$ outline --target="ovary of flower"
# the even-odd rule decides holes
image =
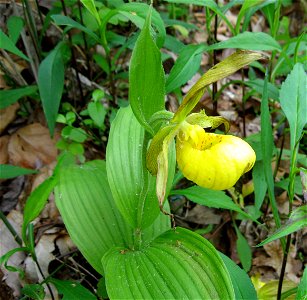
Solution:
[[[204,129],[198,125],[192,125],[185,123],[178,135],[176,141],[176,154],[178,165],[184,176],[198,185],[207,188],[218,190],[222,190],[227,189],[233,186],[241,176],[252,168],[255,162],[256,156],[254,151],[250,145],[241,139],[237,137],[229,135],[222,135],[210,133],[206,133]]]

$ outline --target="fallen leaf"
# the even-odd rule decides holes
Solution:
[[[11,232],[7,228],[1,219],[0,224],[0,237],[1,235],[0,244],[0,256],[5,254],[12,249],[20,247],[20,246],[15,240]],[[6,283],[13,291],[15,297],[18,297],[22,294],[20,293],[21,287],[21,283],[19,279],[19,276],[17,272],[12,272],[8,271],[1,265],[1,269],[4,275],[4,279]],[[21,228],[23,220],[22,214],[18,211],[12,210],[6,217],[9,222],[18,234],[20,235],[21,231]],[[25,257],[24,252],[17,252],[9,259],[8,264],[16,267],[20,267]]]
[[[16,113],[20,106],[18,102],[15,103],[5,108],[0,110],[0,134],[4,131],[7,126],[16,118]]]
[[[277,274],[280,274],[283,258],[283,251],[279,240],[276,240],[263,246],[265,250],[269,257],[265,257],[263,254],[253,259],[253,264],[259,266],[267,266],[271,267],[276,270]],[[296,258],[296,251],[295,246],[291,244],[290,247],[288,257],[285,274],[288,279],[296,283],[300,281],[298,274],[302,267],[302,262]]]
[[[11,136],[8,147],[9,158],[11,163],[22,167],[36,169],[40,168],[44,165],[49,164],[55,160],[57,155],[57,150],[55,146],[56,140],[50,138],[49,132],[47,128],[38,123],[35,123],[24,127],[20,129]]]
[[[55,249],[55,240],[59,234],[45,234],[39,240],[35,247],[35,251],[38,263],[40,267],[41,273],[31,257],[27,257],[25,261],[25,276],[27,280],[33,283],[44,281],[41,271],[47,278],[49,274],[48,269],[50,262],[56,258],[52,253]],[[53,294],[57,300],[57,291],[54,287],[50,285]],[[50,298],[50,293],[48,289],[44,286],[46,294],[46,299]]]
[[[7,135],[0,137],[0,164],[7,164],[8,160],[8,150],[9,136]]]
[[[24,188],[25,178],[24,176],[20,176],[18,177],[13,179],[13,180],[5,182],[5,184],[8,183],[7,185],[2,184],[0,196],[2,196],[0,202],[0,208],[2,212],[10,212],[16,205],[18,201],[19,197],[22,192],[23,188]]]

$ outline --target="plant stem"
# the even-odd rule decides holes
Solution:
[[[287,236],[286,248],[284,252],[283,260],[282,265],[280,276],[278,286],[277,300],[280,300],[281,298],[282,289],[284,274],[285,276],[285,271],[286,267],[288,254],[291,240],[291,234]]]
[[[242,105],[243,121],[243,136],[245,139],[246,135],[246,126],[245,109],[245,93],[244,76],[244,71],[245,70],[241,69],[241,78],[242,82],[241,86],[242,90]]]
[[[84,99],[82,87],[80,78],[79,77],[79,73],[77,69],[77,65],[75,55],[73,49],[73,45],[70,31],[68,31],[68,36],[70,44],[72,48],[72,52],[71,50],[72,56],[72,62],[74,69],[75,67],[77,81],[80,95],[81,99],[83,103],[85,102]],[[62,8],[65,16],[67,16],[67,12],[64,0],[61,0]],[[74,99],[74,102],[76,102],[76,99]],[[74,106],[76,106],[76,103],[74,103]]]
[[[139,250],[141,246],[142,242],[142,230],[140,228],[136,228],[134,232],[134,244],[135,250]]]
[[[16,242],[21,246],[22,246],[22,240],[18,234],[10,223],[7,219],[6,217],[0,209],[0,218],[6,226],[10,232],[13,236]]]
[[[85,50],[86,62],[87,66],[87,70],[88,74],[87,74],[90,80],[92,79],[92,72],[90,63],[90,59],[89,55],[88,46],[85,34],[82,30],[82,37],[84,42]],[[83,18],[83,16],[81,8],[80,0],[78,0],[77,4],[78,6],[78,10],[79,12],[81,25],[84,25]]]
[[[213,108],[213,114],[216,115],[217,115],[218,101],[217,96],[216,98],[217,92],[217,82],[214,82],[213,85],[212,90]],[[214,43],[218,42],[217,41],[217,32],[218,22],[218,18],[217,14],[215,14],[214,23]],[[216,65],[217,63],[217,61],[216,50],[213,50],[213,65]],[[217,5],[218,4],[218,0],[216,0]]]
[[[294,197],[294,191],[295,189],[294,184],[296,172],[296,167],[295,169],[297,159],[297,155],[299,146],[300,139],[300,137],[294,146],[294,148],[291,157],[290,173],[289,178],[288,194],[289,198],[289,216],[291,216]],[[279,279],[278,289],[277,300],[281,300],[281,295],[284,276],[287,262],[288,254],[290,246],[291,239],[291,235],[290,233],[287,237],[287,241],[286,246],[284,250],[284,254],[281,271]]]

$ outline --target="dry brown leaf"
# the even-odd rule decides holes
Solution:
[[[0,135],[8,125],[15,119],[17,110],[18,110],[20,106],[18,102],[15,103],[5,108],[0,110]]]
[[[6,164],[8,161],[8,150],[9,136],[7,135],[0,137],[0,164]]]
[[[57,155],[57,150],[55,146],[55,139],[51,139],[47,128],[38,123],[35,123],[30,125],[23,127],[13,134],[9,142],[8,149],[10,162],[14,165],[17,165],[22,167],[36,169],[40,168],[44,165],[49,164],[55,160]]]
[[[48,277],[49,273],[48,272],[48,268],[51,261],[55,259],[55,257],[52,253],[55,249],[55,240],[59,234],[44,234],[41,238],[35,247],[35,251],[38,262],[41,270],[45,277]],[[27,280],[33,283],[40,282],[44,280],[37,266],[31,257],[27,257],[25,261],[25,274]],[[57,290],[51,285],[52,292],[56,299],[58,299]],[[50,294],[47,288],[44,286],[46,294],[45,300],[50,298]]]
[[[276,240],[263,246],[269,257],[266,257],[262,255],[254,258],[253,263],[254,265],[263,266],[268,266],[274,268],[279,275],[280,273],[282,264],[283,256],[283,251],[279,240]],[[285,273],[288,279],[294,282],[298,283],[300,280],[298,274],[302,267],[302,261],[295,259],[296,255],[296,250],[294,245],[291,245],[289,251],[286,269]]]
[[[185,221],[193,222],[194,223],[203,225],[214,224],[219,224],[221,220],[221,215],[217,213],[215,209],[210,208],[203,206],[197,204],[197,205],[190,210],[189,211],[185,219]]]
[[[16,242],[11,233],[7,228],[5,224],[0,220],[0,237],[1,235],[0,244],[0,257],[10,250],[21,246]],[[21,285],[18,273],[14,272],[7,271],[2,265],[1,269],[4,275],[5,282],[13,291],[15,297],[18,297],[22,294],[20,293]],[[7,215],[7,219],[13,227],[18,234],[20,235],[23,219],[22,215],[19,211],[13,210]],[[20,267],[25,257],[24,252],[18,252],[9,259],[8,264],[16,267]]]

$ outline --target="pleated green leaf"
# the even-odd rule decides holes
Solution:
[[[116,204],[126,221],[134,228],[145,228],[151,224],[157,217],[160,212],[156,196],[155,189],[156,178],[149,174],[145,166],[145,157],[147,145],[144,139],[145,132],[143,127],[138,122],[130,107],[125,108],[121,108],[118,112],[116,117],[112,123],[109,138],[107,149],[107,167],[109,184]]]
[[[110,299],[235,299],[234,292],[229,274],[221,258],[211,243],[204,239],[200,236],[186,229],[178,228],[166,232],[153,241],[149,247],[136,251],[131,251],[122,247],[110,250],[103,258],[103,263],[106,273],[106,286]]]
[[[161,54],[152,37],[150,32],[151,24],[151,10],[149,10],[147,18],[133,50],[129,70],[129,99],[133,112],[140,123],[153,135],[154,131],[148,122],[151,116],[156,112],[164,109],[165,81],[164,76],[164,72],[161,59]]]
[[[65,166],[58,172],[58,184],[55,189],[56,203],[69,233],[73,241],[91,265],[101,274],[103,274],[103,268],[101,263],[101,259],[106,252],[111,248],[115,246],[120,246],[129,248],[133,248],[134,240],[134,233],[132,228],[123,218],[116,206],[107,180],[106,165],[104,161],[96,160],[80,166],[75,165]],[[153,224],[141,233],[144,244],[147,243],[170,228],[170,222],[168,217],[160,214]]]
[[[59,183],[55,189],[56,203],[69,233],[72,239],[84,256],[89,262],[99,273],[103,274],[103,269],[101,263],[101,259],[106,252],[113,246],[119,246],[130,247],[133,243],[133,232],[131,227],[126,224],[116,207],[108,184],[105,163],[104,161],[93,161],[82,166],[73,165],[63,168],[59,174]]]

